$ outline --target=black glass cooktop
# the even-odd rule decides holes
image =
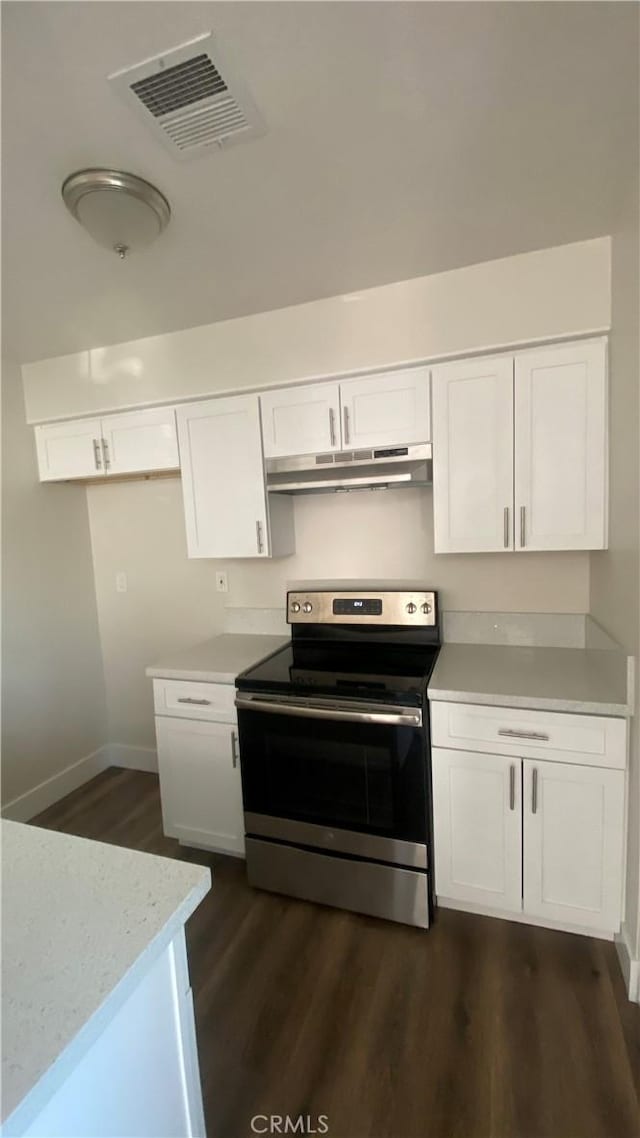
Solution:
[[[364,698],[397,703],[419,704],[424,703],[426,684],[437,657],[438,647],[431,645],[394,645],[310,644],[292,642],[274,655],[239,676],[236,682],[239,689],[280,694]]]

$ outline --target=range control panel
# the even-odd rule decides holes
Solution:
[[[437,599],[435,591],[387,591],[378,593],[354,590],[346,592],[311,591],[307,592],[288,592],[287,597],[287,618],[289,623],[344,624],[370,624],[374,625],[435,627],[437,623]]]

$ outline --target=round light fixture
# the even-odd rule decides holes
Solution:
[[[123,260],[130,251],[147,246],[162,232],[170,220],[171,212],[168,201],[152,184],[133,174],[109,169],[84,169],[71,174],[62,185],[62,197],[70,212],[100,245],[113,251]]]

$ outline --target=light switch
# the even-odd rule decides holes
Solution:
[[[216,572],[216,587],[217,591],[224,592],[228,592],[228,586],[227,573],[221,570]]]
[[[123,593],[127,592],[128,587],[127,576],[126,572],[120,571],[116,573],[116,592]]]

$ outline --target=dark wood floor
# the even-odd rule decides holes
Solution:
[[[214,1138],[250,1138],[253,1115],[328,1116],[329,1138],[639,1138],[640,1008],[627,1002],[613,946],[601,941],[441,910],[431,931],[424,932],[251,890],[245,882],[243,862],[183,849],[162,834],[157,780],[154,775],[110,769],[35,819],[37,825],[212,866],[215,886],[187,925],[208,1136]]]

